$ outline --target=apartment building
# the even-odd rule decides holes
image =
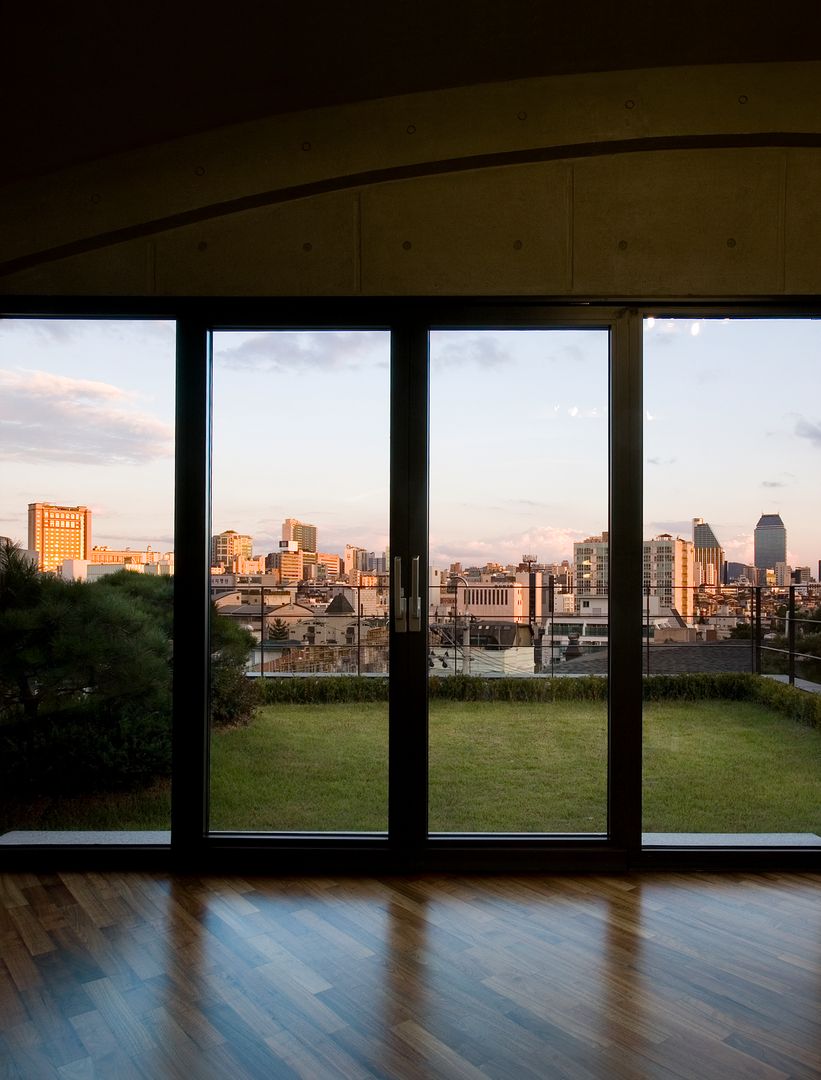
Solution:
[[[583,610],[603,614],[606,610],[606,603],[609,592],[609,534],[605,530],[601,535],[589,537],[582,541],[574,543],[574,563],[573,574],[576,600],[575,604],[577,614]],[[596,606],[600,608],[599,612],[595,611]]]
[[[281,540],[286,541],[294,541],[300,551],[317,552],[317,527],[312,524],[306,523],[294,518],[286,518],[283,522]]]
[[[251,559],[253,555],[253,538],[246,534],[240,534],[234,530],[227,530],[212,537],[211,546],[211,565],[216,566],[223,566],[227,569],[233,569],[233,563],[236,558]]]
[[[643,587],[645,595],[656,600],[661,610],[668,609],[676,612],[687,622],[692,621],[694,612],[695,559],[693,542],[664,533],[649,541],[645,541],[643,547]]]

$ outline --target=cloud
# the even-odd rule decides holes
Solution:
[[[602,406],[582,407],[574,404],[569,406],[555,403],[546,410],[541,410],[532,415],[534,420],[555,420],[566,414],[570,419],[605,419],[607,415],[607,408]]]
[[[751,564],[753,559],[754,542],[752,533],[744,533],[723,541],[722,546],[725,552],[725,558],[729,561],[741,562],[747,564]]]
[[[575,419],[601,419],[606,413],[597,407],[587,408],[581,408],[576,405],[567,408],[567,415]]]
[[[779,481],[765,481],[767,480],[761,482],[761,486],[767,488],[782,488],[788,486],[784,483]]]
[[[78,340],[84,324],[80,320],[44,319],[18,319],[14,318],[0,321],[0,337],[8,338],[13,344],[19,344],[22,336],[49,345],[66,346]]]
[[[673,464],[677,461],[676,457],[663,458],[661,457],[653,457],[646,460],[648,464],[656,466],[664,466]]]
[[[173,348],[177,328],[173,321],[152,319],[142,320],[116,319],[34,319],[12,318],[0,321],[0,337],[7,337],[13,344],[20,344],[26,337],[38,344],[62,349],[69,346],[91,342],[99,343],[104,337],[120,342],[127,339],[137,340],[142,344],[149,341]]]
[[[795,434],[801,438],[805,438],[812,442],[816,447],[821,448],[821,423],[813,423],[800,416],[795,425]]]
[[[654,536],[663,533],[668,533],[681,536],[686,539],[691,537],[692,533],[692,519],[676,519],[678,520],[656,521],[647,522],[645,527],[650,535]]]
[[[0,370],[0,457],[6,460],[84,465],[137,464],[173,455],[174,434],[172,426],[134,408],[131,394],[112,384],[63,376],[41,371]]]
[[[586,538],[590,533],[572,529],[547,526],[528,530],[517,535],[499,536],[485,540],[473,539],[439,540],[431,537],[431,564],[440,568],[448,567],[451,562],[460,561],[464,566],[484,564],[489,561],[499,562],[505,565],[519,563],[524,553],[535,553],[541,562],[560,562],[564,559],[573,560],[573,543]]]
[[[470,365],[488,369],[509,364],[512,360],[511,352],[503,346],[498,338],[488,333],[474,334],[461,334],[454,336],[452,332],[438,333],[434,331],[430,334],[431,362],[433,367],[444,367]]]
[[[215,363],[231,369],[303,374],[312,374],[318,371],[338,371],[387,366],[389,361],[389,340],[386,331],[277,331],[256,334],[237,345],[224,345],[229,335],[218,335],[214,352]]]

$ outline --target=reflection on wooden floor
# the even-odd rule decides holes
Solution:
[[[325,1077],[575,1077],[816,1078],[821,1076],[821,875],[664,874],[622,877],[490,877],[215,879],[132,873],[1,876],[0,1076],[23,1078],[170,1078]]]

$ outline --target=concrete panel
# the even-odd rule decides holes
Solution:
[[[821,150],[788,151],[787,158],[785,228],[785,292],[821,294],[821,262],[818,255],[821,250]]]
[[[421,93],[272,117],[188,136],[35,178],[0,191],[0,263],[33,252],[231,200],[312,182],[340,182],[359,173],[405,167],[421,169],[452,158],[642,138],[780,132],[817,132],[821,130],[821,62],[717,65],[597,73],[528,79]]]
[[[388,184],[366,190],[362,196],[362,290],[367,294],[544,294],[565,292],[569,283],[569,169],[562,163],[540,166],[520,166]]]
[[[156,290],[161,295],[347,295],[357,292],[356,226],[359,196],[355,193],[319,197],[237,214],[170,231],[156,238]]]
[[[154,290],[153,261],[153,245],[151,241],[140,240],[121,244],[44,264],[12,275],[0,276],[0,294],[85,295],[150,295]]]
[[[629,154],[577,162],[574,166],[574,231],[573,292],[577,294],[621,296],[751,295],[780,293],[783,288],[783,246],[784,152],[779,150],[704,150]]]

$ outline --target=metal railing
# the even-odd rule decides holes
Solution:
[[[482,581],[464,577],[430,588],[428,608],[428,669],[439,674],[550,676],[578,674],[606,674],[609,633],[607,593],[581,590],[548,576],[533,585],[503,575]],[[740,671],[783,676],[792,684],[799,680],[821,684],[821,585],[815,582],[778,587],[741,584],[709,587],[653,586],[644,589],[642,628],[644,671],[649,674],[707,671]],[[248,673],[259,677],[307,674],[387,675],[389,668],[389,588],[338,584],[330,587],[290,586],[288,603],[269,603],[274,594],[281,600],[282,590],[260,585],[256,603],[235,604],[223,612],[251,630],[257,640],[248,664]]]

